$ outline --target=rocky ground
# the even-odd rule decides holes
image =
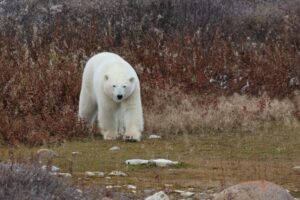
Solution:
[[[244,198],[258,194],[257,199],[262,198],[266,191],[272,191],[265,194],[281,194],[290,200],[290,195],[285,192],[287,188],[295,198],[299,196],[299,149],[292,147],[298,147],[298,130],[289,130],[289,136],[284,131],[277,128],[272,131],[272,138],[268,132],[261,132],[251,135],[247,133],[240,133],[216,135],[210,134],[198,136],[192,135],[165,136],[161,137],[147,136],[139,143],[127,143],[120,140],[114,141],[104,141],[100,139],[73,141],[67,142],[60,145],[40,148],[29,148],[22,146],[12,149],[4,147],[0,154],[4,161],[11,161],[25,163],[35,163],[41,170],[70,184],[75,188],[94,199],[104,198],[109,199],[143,199],[156,193],[162,191],[171,199],[225,199],[226,195],[238,199]],[[231,186],[252,180],[265,180],[281,185],[277,187],[268,182],[252,182],[232,187]],[[225,192],[219,193],[226,188]]]

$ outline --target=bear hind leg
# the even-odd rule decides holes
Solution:
[[[95,123],[97,114],[97,104],[90,99],[85,96],[84,98],[82,94],[80,97],[79,106],[79,118],[82,119],[86,121],[91,125]]]

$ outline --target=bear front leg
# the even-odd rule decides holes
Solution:
[[[143,130],[143,118],[141,105],[138,104],[138,105],[130,107],[126,110],[124,118],[125,118],[125,133],[123,137],[124,140],[127,141],[137,141],[137,142],[141,140],[141,133]]]
[[[111,112],[107,112],[101,113],[99,111],[98,118],[99,127],[101,130],[101,134],[103,135],[103,139],[106,140],[114,140],[118,138],[118,133],[115,125],[115,121],[114,116]]]

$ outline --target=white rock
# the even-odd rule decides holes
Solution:
[[[292,86],[296,86],[300,85],[300,80],[297,76],[292,78],[291,78],[289,82],[289,85]]]
[[[292,168],[295,170],[300,170],[300,166],[296,166]]]
[[[86,177],[104,177],[105,173],[104,175],[104,172],[99,172],[95,171],[97,172],[86,171],[85,174]]]
[[[153,195],[146,198],[144,199],[147,200],[169,200],[169,198],[163,191],[159,191],[161,192],[158,192],[154,194]]]
[[[119,151],[121,149],[119,148],[121,147],[115,146],[112,147],[108,150],[113,151]]]
[[[75,151],[71,153],[73,154],[71,155],[80,155],[81,153],[77,151]]]
[[[127,188],[129,189],[133,189],[134,191],[137,187],[133,185],[128,185]]]
[[[178,193],[184,198],[188,198],[194,196],[195,193],[187,191],[178,190],[174,190],[174,192]]]
[[[95,173],[90,171],[86,171],[85,174],[86,177],[94,177],[95,175]]]
[[[106,189],[119,188],[121,188],[121,186],[115,185],[117,186],[108,185],[107,187],[106,185]]]
[[[51,172],[59,172],[60,170],[60,168],[55,166],[51,166],[50,171]],[[47,170],[47,165],[44,165],[40,168],[43,170]]]
[[[55,14],[55,13],[59,13],[62,12],[63,6],[64,5],[54,5],[50,7],[50,11]]]
[[[98,177],[104,177],[105,175],[105,173],[103,172],[94,172],[97,178]]]
[[[80,194],[84,193],[81,191],[83,190],[78,189],[76,189],[76,192]]]
[[[129,176],[127,174],[121,171],[113,171],[108,174],[110,176]]]
[[[139,165],[148,164],[149,161],[148,160],[140,159],[129,159],[131,160],[126,160],[125,163],[129,165]]]
[[[177,161],[173,161],[165,159],[153,159],[148,161],[150,162],[148,163],[153,163],[160,167],[164,167],[170,165],[176,165],[180,163]]]
[[[183,190],[175,190],[172,192],[179,193],[180,194],[184,192]]]
[[[161,136],[157,135],[151,135],[147,138],[150,139],[161,139]]]

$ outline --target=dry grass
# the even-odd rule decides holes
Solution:
[[[31,145],[40,145],[46,143],[59,143],[68,138],[89,136],[95,134],[77,120],[78,101],[82,71],[86,60],[96,52],[112,51],[121,55],[135,67],[141,80],[147,132],[180,133],[189,133],[207,130],[228,130],[239,127],[249,129],[260,126],[266,122],[282,123],[294,126],[299,118],[299,97],[293,92],[300,89],[299,53],[300,7],[296,0],[291,0],[283,6],[275,0],[267,4],[262,1],[241,1],[237,4],[230,1],[206,1],[150,0],[144,3],[138,1],[101,1],[93,0],[87,4],[80,0],[75,0],[68,4],[62,0],[63,6],[57,9],[48,1],[11,1],[1,4],[3,18],[0,21],[0,72],[0,129],[1,141],[11,144],[25,143]],[[240,16],[240,10],[245,11],[245,15]],[[270,16],[271,10],[276,14]]]
[[[213,95],[202,96],[183,94],[178,91],[167,90],[156,93],[151,107],[147,107],[145,112],[146,128],[148,132],[169,134],[186,133],[201,133],[209,131],[219,131],[227,132],[237,129],[254,131],[259,128],[268,127],[278,124],[279,125],[290,127],[299,127],[299,121],[298,110],[300,97],[298,93],[292,98],[279,99],[272,99],[266,95],[259,97],[253,97],[246,95],[235,94],[231,96],[222,96],[218,97]]]

